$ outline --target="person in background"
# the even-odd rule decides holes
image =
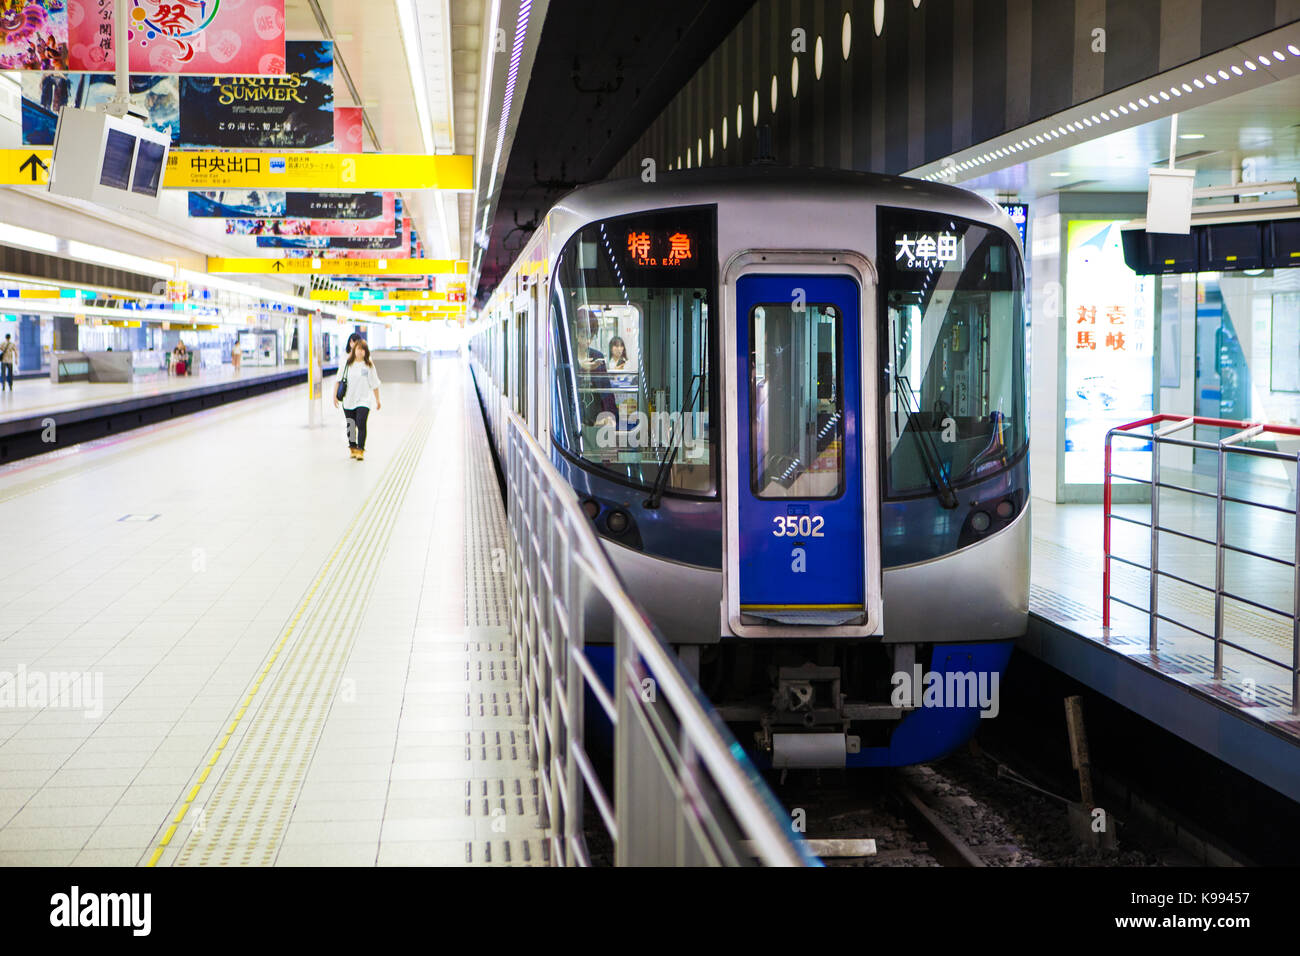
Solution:
[[[0,346],[0,391],[7,384],[10,391],[13,392],[14,372],[14,367],[17,361],[18,350],[10,334],[5,334],[3,342]]]
[[[632,383],[631,375],[626,374],[630,369],[625,342],[621,337],[615,336],[610,339],[607,367],[611,374],[611,383],[618,387],[629,387]]]
[[[342,402],[335,396],[334,403],[337,408],[341,403],[347,423],[347,433],[351,456],[358,461],[364,460],[368,420],[373,395],[373,407],[377,412],[381,407],[379,388],[381,383],[377,371],[372,363],[368,343],[358,335],[355,341],[350,345],[343,371],[346,387]]]
[[[183,376],[187,374],[188,370],[188,355],[186,347],[183,341],[178,341],[173,353],[173,369],[176,375]]]

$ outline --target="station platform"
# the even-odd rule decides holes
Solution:
[[[1114,602],[1109,630],[1102,621],[1103,515],[1101,505],[1061,504],[1033,499],[1033,544],[1029,632],[1020,644],[1021,649],[1294,800],[1300,801],[1300,718],[1292,713],[1290,672],[1227,646],[1223,652],[1223,681],[1215,681],[1213,641],[1167,621],[1159,621],[1157,653],[1150,653],[1149,616]],[[1292,661],[1291,622],[1245,604],[1225,601],[1224,635],[1234,643],[1283,663]],[[1291,601],[1290,569],[1229,553],[1226,571],[1228,586],[1243,597],[1286,609]],[[1290,559],[1295,535],[1293,520],[1253,509],[1231,517],[1236,540],[1249,541],[1254,550]],[[1214,633],[1214,594],[1168,579],[1161,584],[1159,599],[1162,614],[1207,633]],[[1160,567],[1190,581],[1215,584],[1214,548],[1162,534]],[[1216,518],[1214,500],[1194,499],[1190,502],[1161,501],[1161,524],[1213,538]],[[1149,573],[1112,560],[1112,584],[1114,595],[1140,607],[1148,607]],[[1149,563],[1149,530],[1114,520],[1112,552],[1143,564]],[[1149,521],[1148,505],[1114,505],[1113,514]]]
[[[306,382],[306,369],[297,366],[232,368],[225,366],[190,376],[157,376],[131,383],[76,383],[54,384],[47,379],[18,381],[13,390],[0,392],[0,464],[70,446],[114,432],[120,432]],[[324,368],[325,375],[338,371],[336,365]],[[56,427],[52,442],[49,426],[52,422]]]
[[[384,384],[382,409],[372,414],[365,461],[349,458],[341,413],[325,405],[326,427],[310,428],[299,391],[273,393],[131,433],[129,440],[86,442],[73,460],[51,454],[0,468],[0,524],[11,542],[24,542],[0,599],[0,676],[28,700],[0,708],[0,865],[278,865],[543,864],[548,858],[507,622],[506,522],[479,411],[462,364],[443,359],[427,384]]]
[[[302,371],[297,367],[251,367],[235,369],[227,365],[219,368],[206,369],[195,375],[181,376],[162,374],[131,383],[100,383],[80,382],[53,384],[48,377],[19,380],[13,390],[0,391],[0,424],[31,417],[80,411],[123,402],[135,401],[237,382],[253,381],[265,378],[274,379]]]

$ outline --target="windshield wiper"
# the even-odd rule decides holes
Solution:
[[[668,446],[664,456],[660,461],[651,489],[650,495],[643,503],[647,509],[656,509],[660,506],[672,464],[677,452],[677,425],[683,425],[687,413],[694,405],[700,391],[698,387],[702,380],[701,372],[692,376],[689,393],[670,434]]]
[[[914,419],[912,408],[915,403],[919,412],[920,406],[906,376],[897,376],[895,380],[898,390],[902,397],[907,418],[906,429],[912,432],[928,477],[939,498],[941,505],[946,509],[955,509],[959,503],[950,481],[943,469],[938,449],[934,446],[932,432],[922,430]]]

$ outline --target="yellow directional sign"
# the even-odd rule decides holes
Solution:
[[[462,155],[346,154],[322,152],[280,153],[267,152],[172,151],[163,180],[166,187],[192,189],[269,188],[296,190],[401,190],[434,189],[469,190],[473,188],[473,157]]]
[[[283,259],[273,258],[208,258],[208,270],[210,274],[224,273],[228,274],[341,275],[411,275],[468,274],[468,262],[464,260],[430,259],[396,259],[300,258]]]
[[[49,169],[52,163],[52,149],[46,148],[0,150],[0,185],[47,185],[49,180]]]
[[[319,152],[278,153],[268,151],[246,152],[171,150],[163,185],[171,189],[266,189],[347,191],[436,189],[467,190],[473,189],[473,160],[467,155],[347,154]],[[53,150],[48,147],[0,150],[0,185],[47,185]]]

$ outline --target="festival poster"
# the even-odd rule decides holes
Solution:
[[[68,69],[68,17],[63,0],[0,0],[0,70],[64,71]]]
[[[372,220],[394,216],[395,194],[379,192],[347,193],[321,192],[287,192],[280,190],[218,190],[214,191],[190,191],[188,204],[191,218],[270,219]]]
[[[53,145],[60,109],[65,106],[83,109],[94,108],[109,102],[116,95],[116,81],[112,74],[70,73],[24,73],[21,78],[23,144],[30,146]],[[178,144],[180,135],[179,87],[177,77],[162,75],[132,75],[130,79],[130,102],[148,115],[147,125],[153,129],[171,135],[173,147]]]
[[[333,44],[328,42],[287,42],[286,71],[283,76],[230,77],[210,76],[181,76],[181,143],[186,148],[267,149],[330,149],[334,138],[333,97]]]
[[[130,69],[135,72],[201,75],[282,75],[286,72],[285,0],[129,0]],[[115,68],[113,0],[67,0],[67,70],[111,73]]]
[[[343,153],[363,153],[364,141],[363,107],[346,107],[334,106],[334,150]]]

